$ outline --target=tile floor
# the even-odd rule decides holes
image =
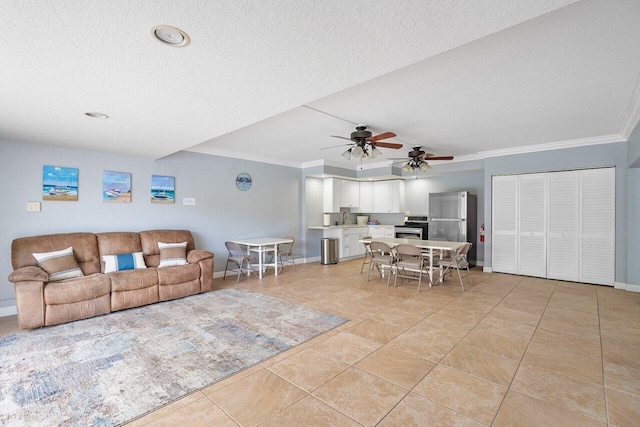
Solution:
[[[299,265],[296,272],[289,266],[280,276],[268,275],[263,279],[243,278],[239,286],[349,318],[349,322],[332,331],[134,421],[127,426],[155,425],[270,426],[421,426],[480,425],[640,426],[640,295],[600,286],[473,271],[474,285],[462,292],[456,277],[439,286],[417,293],[417,282],[399,282],[398,288],[386,287],[386,279],[373,278],[369,283],[360,271],[361,260],[326,266],[314,264]],[[0,319],[0,336],[18,330],[14,316]],[[214,280],[215,289],[237,285],[234,280]]]

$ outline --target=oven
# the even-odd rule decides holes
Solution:
[[[395,226],[394,228],[395,234],[395,238],[418,237],[421,241],[423,238],[423,228],[418,228],[403,226]]]
[[[395,237],[398,238],[405,238],[408,236],[414,236],[424,240],[428,240],[428,218],[425,216],[410,216],[405,219],[405,223],[402,225],[398,225],[394,227]]]

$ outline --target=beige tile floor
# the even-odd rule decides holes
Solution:
[[[533,426],[640,425],[640,295],[600,286],[473,271],[474,284],[462,292],[456,277],[439,286],[418,292],[416,282],[399,282],[398,288],[386,287],[386,279],[373,278],[368,283],[357,260],[330,266],[315,264],[299,265],[296,272],[289,266],[277,278],[272,272],[263,279],[245,278],[237,285],[351,319],[336,329],[130,423],[129,426],[153,425],[268,426],[445,426],[456,425]],[[14,316],[0,319],[0,336],[18,330]],[[235,280],[214,280],[215,289],[236,286]]]

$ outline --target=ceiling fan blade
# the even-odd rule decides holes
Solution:
[[[339,136],[331,135],[331,137],[343,139],[351,141],[351,139],[350,138],[342,137],[344,136]]]
[[[320,148],[320,150],[324,150],[333,148],[346,146],[353,145],[355,145],[352,143],[350,144],[343,144],[332,146]]]
[[[388,148],[395,149],[399,149],[403,147],[403,145],[399,143],[382,142],[378,142],[372,141],[372,145],[376,147]]]
[[[436,156],[432,157],[427,157],[426,160],[452,160],[455,158],[452,156]]]
[[[386,132],[381,134],[367,138],[368,141],[374,142],[383,139],[391,138],[396,136],[396,134],[391,132]]]

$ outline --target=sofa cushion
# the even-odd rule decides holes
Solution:
[[[142,252],[141,242],[139,233],[135,232],[105,232],[96,234],[97,242],[100,255],[109,255]]]
[[[169,285],[183,283],[195,280],[199,280],[200,276],[200,268],[198,264],[187,264],[180,266],[175,266],[157,269],[158,279],[158,283],[161,285]]]
[[[139,233],[146,265],[149,267],[158,267],[160,262],[160,252],[158,246],[158,242],[187,242],[187,246],[186,249],[187,253],[195,249],[194,238],[189,230],[151,230],[149,231],[143,231]]]
[[[146,268],[142,252],[131,253],[114,255],[103,255],[101,258],[104,264],[104,273],[114,272],[127,270],[142,269]]]
[[[158,246],[160,251],[160,262],[158,266],[159,268],[171,266],[183,265],[187,264],[186,254],[186,250],[187,242],[177,243],[168,243],[158,242]]]
[[[88,275],[100,272],[100,257],[97,244],[96,235],[91,233],[64,233],[20,238],[13,240],[11,246],[11,262],[14,270],[28,266],[39,266],[32,254],[37,253],[54,251],[58,251],[69,247],[73,247],[75,257],[84,275]],[[122,252],[134,252],[132,250]]]
[[[33,253],[33,255],[42,269],[48,273],[50,282],[53,282],[76,277],[82,277],[83,274],[76,260],[72,247],[67,248],[62,250],[42,253]]]
[[[140,269],[138,270],[132,270],[108,273],[111,280],[111,286],[112,292],[116,292],[127,291],[145,288],[157,285],[158,283],[157,269]]]
[[[47,283],[44,287],[44,301],[46,305],[57,304],[65,304],[94,299],[104,295],[108,295],[111,290],[111,281],[108,275],[98,274],[77,278],[67,279],[63,281]]]

